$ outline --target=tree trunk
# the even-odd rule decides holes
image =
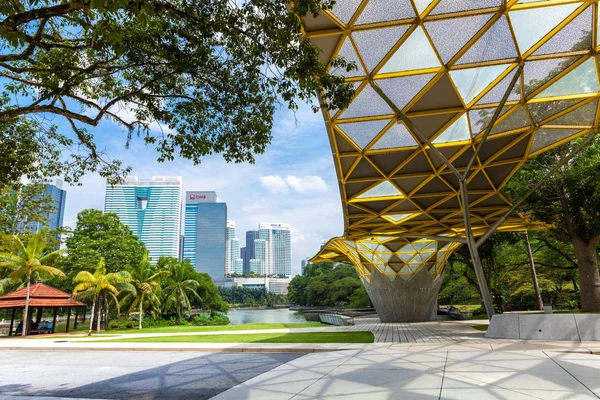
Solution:
[[[523,232],[524,236],[530,265],[530,269],[532,277],[532,282],[534,289],[536,300],[536,305],[538,310],[543,310],[543,302],[538,282],[537,277],[533,255],[530,244],[528,233],[527,231]]]
[[[577,258],[580,277],[580,285],[581,311],[586,312],[600,312],[600,273],[598,268],[597,249],[599,237],[594,237],[590,239],[585,239],[578,236],[573,236],[572,241],[576,258]]]
[[[96,325],[96,332],[99,333],[100,333],[100,327],[102,315],[102,299],[103,298],[99,297],[98,302],[97,318]]]
[[[109,318],[109,305],[108,301],[107,296],[104,296],[104,304],[105,308],[104,319],[104,329],[107,330],[108,330]]]
[[[88,333],[88,336],[92,336],[91,335],[93,329],[94,315],[96,305],[96,301],[97,297],[96,294],[93,299],[93,304],[92,304],[90,320],[90,325]]]
[[[142,318],[143,300],[143,294],[140,295],[139,308],[139,314],[138,318],[139,320],[139,324],[138,329],[141,330],[142,328],[142,324],[143,316]]]
[[[31,273],[27,274],[27,284],[26,299],[23,317],[22,337],[26,337],[29,332],[29,328],[30,328],[29,324],[28,315],[29,311],[30,291],[31,287],[30,283]]]

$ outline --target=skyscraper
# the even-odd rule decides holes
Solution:
[[[227,275],[238,274],[243,274],[243,261],[240,257],[239,240],[238,238],[235,238],[235,221],[227,221],[226,234],[226,264],[225,271]]]
[[[150,179],[140,179],[136,176],[130,176],[121,184],[106,187],[105,206],[105,212],[112,212],[118,215],[122,223],[130,227],[135,235],[145,244],[153,263],[156,263],[160,256],[167,256],[179,258],[181,215],[182,177],[154,176]]]
[[[291,228],[289,224],[277,223],[261,223],[259,226],[259,238],[265,241],[265,248],[266,274],[270,275],[291,277]],[[260,258],[257,254],[256,258]]]
[[[246,272],[247,270],[245,267],[247,261],[246,252],[246,247],[241,247],[240,250],[240,257],[242,260],[242,267],[243,272]]]
[[[244,271],[247,272],[251,271],[250,264],[250,260],[255,258],[255,252],[254,241],[259,238],[258,235],[258,231],[246,231],[246,256],[244,259]]]
[[[250,265],[251,271],[258,275],[266,275],[270,274],[268,259],[268,244],[266,240],[260,239],[254,240],[255,252],[255,258],[250,260]]]
[[[184,242],[183,259],[189,259],[197,272],[208,273],[214,282],[225,278],[226,254],[227,205],[217,201],[216,191],[194,191],[186,192],[185,209]]]
[[[51,212],[44,215],[47,219],[45,223],[33,222],[28,224],[26,227],[30,232],[36,232],[45,226],[50,230],[55,230],[63,226],[65,205],[66,201],[66,191],[62,189],[63,183],[62,179],[50,179],[46,180],[39,180],[35,181],[36,184],[40,184],[44,186],[44,191],[42,195],[51,198],[51,205],[56,208]]]

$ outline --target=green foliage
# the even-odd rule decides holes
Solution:
[[[87,209],[80,212],[77,217],[77,224],[71,235],[66,240],[67,256],[62,259],[59,266],[71,279],[80,271],[93,271],[95,265],[103,258],[108,272],[115,272],[123,270],[130,271],[140,264],[146,250],[144,245],[132,232],[130,228],[121,223],[117,215],[113,213],[106,213],[93,209]],[[73,288],[66,287],[67,291]]]
[[[243,287],[235,287],[229,288],[219,287],[219,292],[224,301],[229,304],[244,307],[251,307],[286,305],[288,302],[287,296],[268,292],[264,289],[249,288]]]
[[[305,267],[304,276],[297,276],[292,279],[288,291],[288,298],[293,304],[301,306],[350,307],[370,307],[371,303],[365,290],[354,268],[348,264],[336,263],[311,263]]]
[[[209,154],[221,152],[227,161],[253,161],[255,153],[262,153],[270,141],[273,117],[278,101],[295,110],[299,101],[310,102],[319,92],[331,108],[342,109],[349,103],[354,89],[341,77],[328,74],[319,59],[320,51],[301,34],[300,16],[332,6],[333,0],[301,0],[293,2],[262,0],[238,3],[235,7],[229,0],[167,2],[155,0],[74,1],[60,2],[53,0],[27,1],[2,2],[0,9],[0,71],[3,77],[0,92],[0,131],[25,131],[41,138],[28,152],[11,154],[11,162],[19,165],[11,180],[31,171],[30,165],[43,159],[47,141],[51,151],[69,147],[63,167],[67,180],[77,181],[85,171],[97,171],[111,182],[116,182],[130,170],[117,160],[112,160],[97,147],[93,133],[84,128],[97,126],[103,119],[110,119],[123,127],[126,144],[138,135],[147,144],[156,148],[159,162],[179,156],[197,162]],[[57,116],[66,121],[72,130],[71,134],[54,135],[54,128],[37,130],[32,117]],[[357,66],[337,59],[333,66],[351,70]],[[26,148],[28,135],[20,135],[14,148]],[[124,118],[118,108],[124,108],[132,118]]]

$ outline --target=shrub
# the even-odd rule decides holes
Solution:
[[[126,327],[126,328],[131,329],[135,328],[136,326],[135,322],[127,322]]]

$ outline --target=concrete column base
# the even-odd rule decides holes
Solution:
[[[382,322],[420,322],[430,320],[436,313],[437,299],[443,278],[443,274],[434,280],[427,270],[424,268],[407,281],[398,276],[394,281],[390,281],[387,277],[375,270],[371,273],[370,282],[361,277],[364,286]]]

